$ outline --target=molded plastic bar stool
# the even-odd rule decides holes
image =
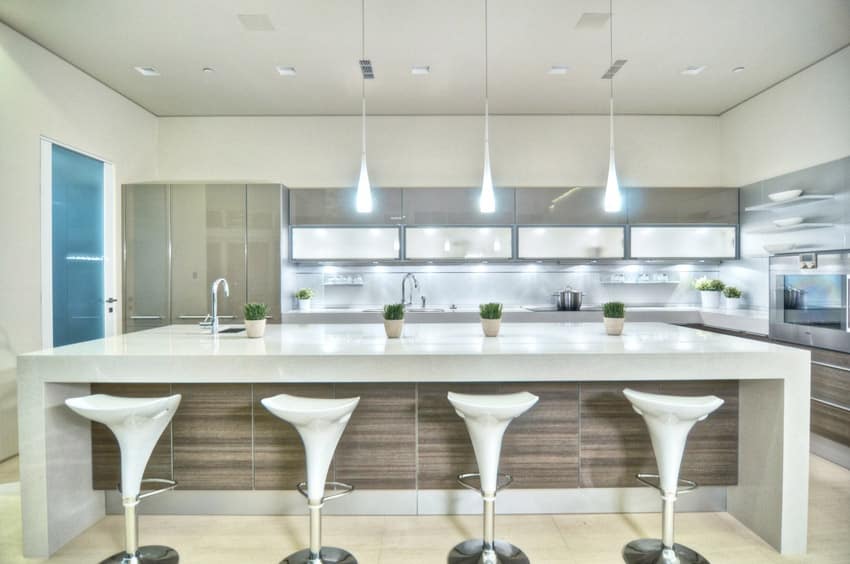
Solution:
[[[507,542],[495,540],[495,501],[496,493],[510,484],[514,480],[510,475],[497,473],[503,436],[510,422],[527,411],[538,401],[538,397],[527,392],[496,395],[460,394],[449,392],[448,399],[460,417],[465,421],[472,443],[479,472],[459,475],[457,479],[462,486],[478,491],[482,494],[484,519],[483,538],[463,541],[452,549],[448,557],[448,564],[528,564],[528,558],[519,548]],[[480,489],[467,481],[471,478],[480,478]],[[503,484],[499,484],[500,477],[506,478]]]
[[[637,474],[638,481],[660,490],[663,503],[662,510],[662,539],[639,539],[631,542],[623,548],[623,560],[629,564],[709,564],[705,558],[690,548],[674,543],[674,505],[678,494],[694,490],[698,485],[690,480],[679,480],[679,472],[688,434],[696,423],[703,420],[723,404],[723,400],[714,396],[688,397],[650,394],[625,389],[623,393],[631,403],[634,410],[643,417],[649,431],[653,450],[656,458],[659,474]],[[657,479],[657,485],[649,479]]]
[[[121,483],[119,487],[125,514],[125,550],[106,559],[100,564],[175,564],[179,562],[179,555],[174,549],[163,546],[138,546],[138,519],[136,508],[140,500],[176,488],[176,482],[164,479],[142,479],[145,468],[157,441],[171,420],[181,400],[180,394],[159,398],[128,398],[97,394],[88,396],[66,399],[66,405],[78,414],[89,419],[103,424],[111,430],[119,444],[121,457]],[[164,488],[140,494],[141,483],[165,484]]]
[[[353,486],[339,482],[327,482],[341,490],[325,497],[326,476],[337,445],[353,412],[357,406],[360,398],[330,399],[308,398],[282,394],[262,400],[263,406],[279,418],[293,425],[301,437],[304,446],[306,457],[307,481],[297,484],[298,491],[307,498],[310,517],[310,546],[286,557],[280,564],[357,564],[356,558],[344,549],[321,546],[321,509],[325,501],[341,497],[352,492]]]

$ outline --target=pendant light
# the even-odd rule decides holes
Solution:
[[[495,213],[495,197],[493,185],[490,161],[489,140],[489,115],[488,92],[488,9],[487,0],[484,0],[485,61],[485,118],[484,153],[484,167],[481,192],[479,205],[481,213]]]
[[[615,68],[613,57],[613,19],[612,0],[609,0],[610,57],[610,67],[607,73],[610,87],[609,102],[610,142],[609,164],[607,180],[604,197],[604,211],[611,213],[621,211],[622,205],[622,198],[618,181],[615,163],[614,126],[614,75],[622,65]]]
[[[362,13],[361,58],[360,63],[362,76],[361,83],[361,119],[362,143],[361,164],[356,193],[356,211],[359,213],[371,213],[373,209],[371,187],[367,168],[366,153],[366,108],[365,85],[366,76],[365,69],[365,64],[369,62],[365,59],[365,0],[362,0]],[[371,73],[371,64],[368,65]]]

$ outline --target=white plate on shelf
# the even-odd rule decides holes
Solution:
[[[765,251],[771,254],[786,252],[790,251],[794,249],[795,245],[794,243],[778,243],[774,244],[767,244],[763,246]]]
[[[774,202],[782,202],[792,200],[797,198],[803,193],[803,189],[794,189],[768,194],[768,198]]]
[[[775,227],[788,227],[796,225],[803,223],[803,217],[789,217],[787,218],[777,219],[772,222],[777,226]]]

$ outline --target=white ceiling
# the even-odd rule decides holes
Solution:
[[[0,19],[157,115],[331,115],[360,113],[361,3],[353,0],[5,0],[0,3]],[[850,0],[614,0],[614,59],[629,59],[615,79],[617,113],[716,115],[850,43]],[[482,111],[484,84],[484,0],[366,0],[366,56],[373,61],[376,78],[366,84],[369,114],[477,114]],[[489,0],[489,85],[491,113],[509,114],[607,113],[608,82],[600,78],[609,65],[609,28],[575,29],[582,12],[607,12],[608,0]],[[236,15],[267,13],[276,30],[264,32],[245,31]],[[154,66],[162,76],[146,79],[132,69],[136,66]],[[706,71],[692,78],[679,74],[687,65],[707,65]],[[297,77],[280,77],[276,65],[296,66]],[[411,76],[412,65],[431,65],[430,76]],[[551,65],[569,65],[567,75],[547,75]],[[205,65],[217,69],[210,75],[200,71]],[[747,67],[743,73],[730,72],[736,66]]]

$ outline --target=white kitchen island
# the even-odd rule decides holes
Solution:
[[[25,556],[48,556],[106,514],[105,493],[92,487],[92,438],[89,422],[71,413],[63,404],[64,399],[89,393],[93,383],[159,383],[177,385],[216,383],[393,384],[400,383],[466,385],[471,382],[554,383],[737,381],[737,484],[724,487],[721,502],[727,511],[785,555],[805,553],[807,531],[810,364],[808,351],[659,323],[627,323],[623,336],[606,336],[601,323],[504,323],[499,338],[484,338],[478,323],[408,324],[401,340],[387,340],[380,324],[269,325],[265,339],[247,339],[243,333],[212,336],[193,326],[173,326],[22,355],[18,367],[20,454]],[[582,490],[546,490],[550,504],[538,511],[611,511],[612,499],[627,510],[651,510],[629,502],[634,497],[656,505],[657,493],[651,490],[586,488]],[[410,492],[414,508],[439,511],[446,492]],[[388,498],[362,491],[349,512],[361,512]],[[535,493],[519,490],[515,504]]]

